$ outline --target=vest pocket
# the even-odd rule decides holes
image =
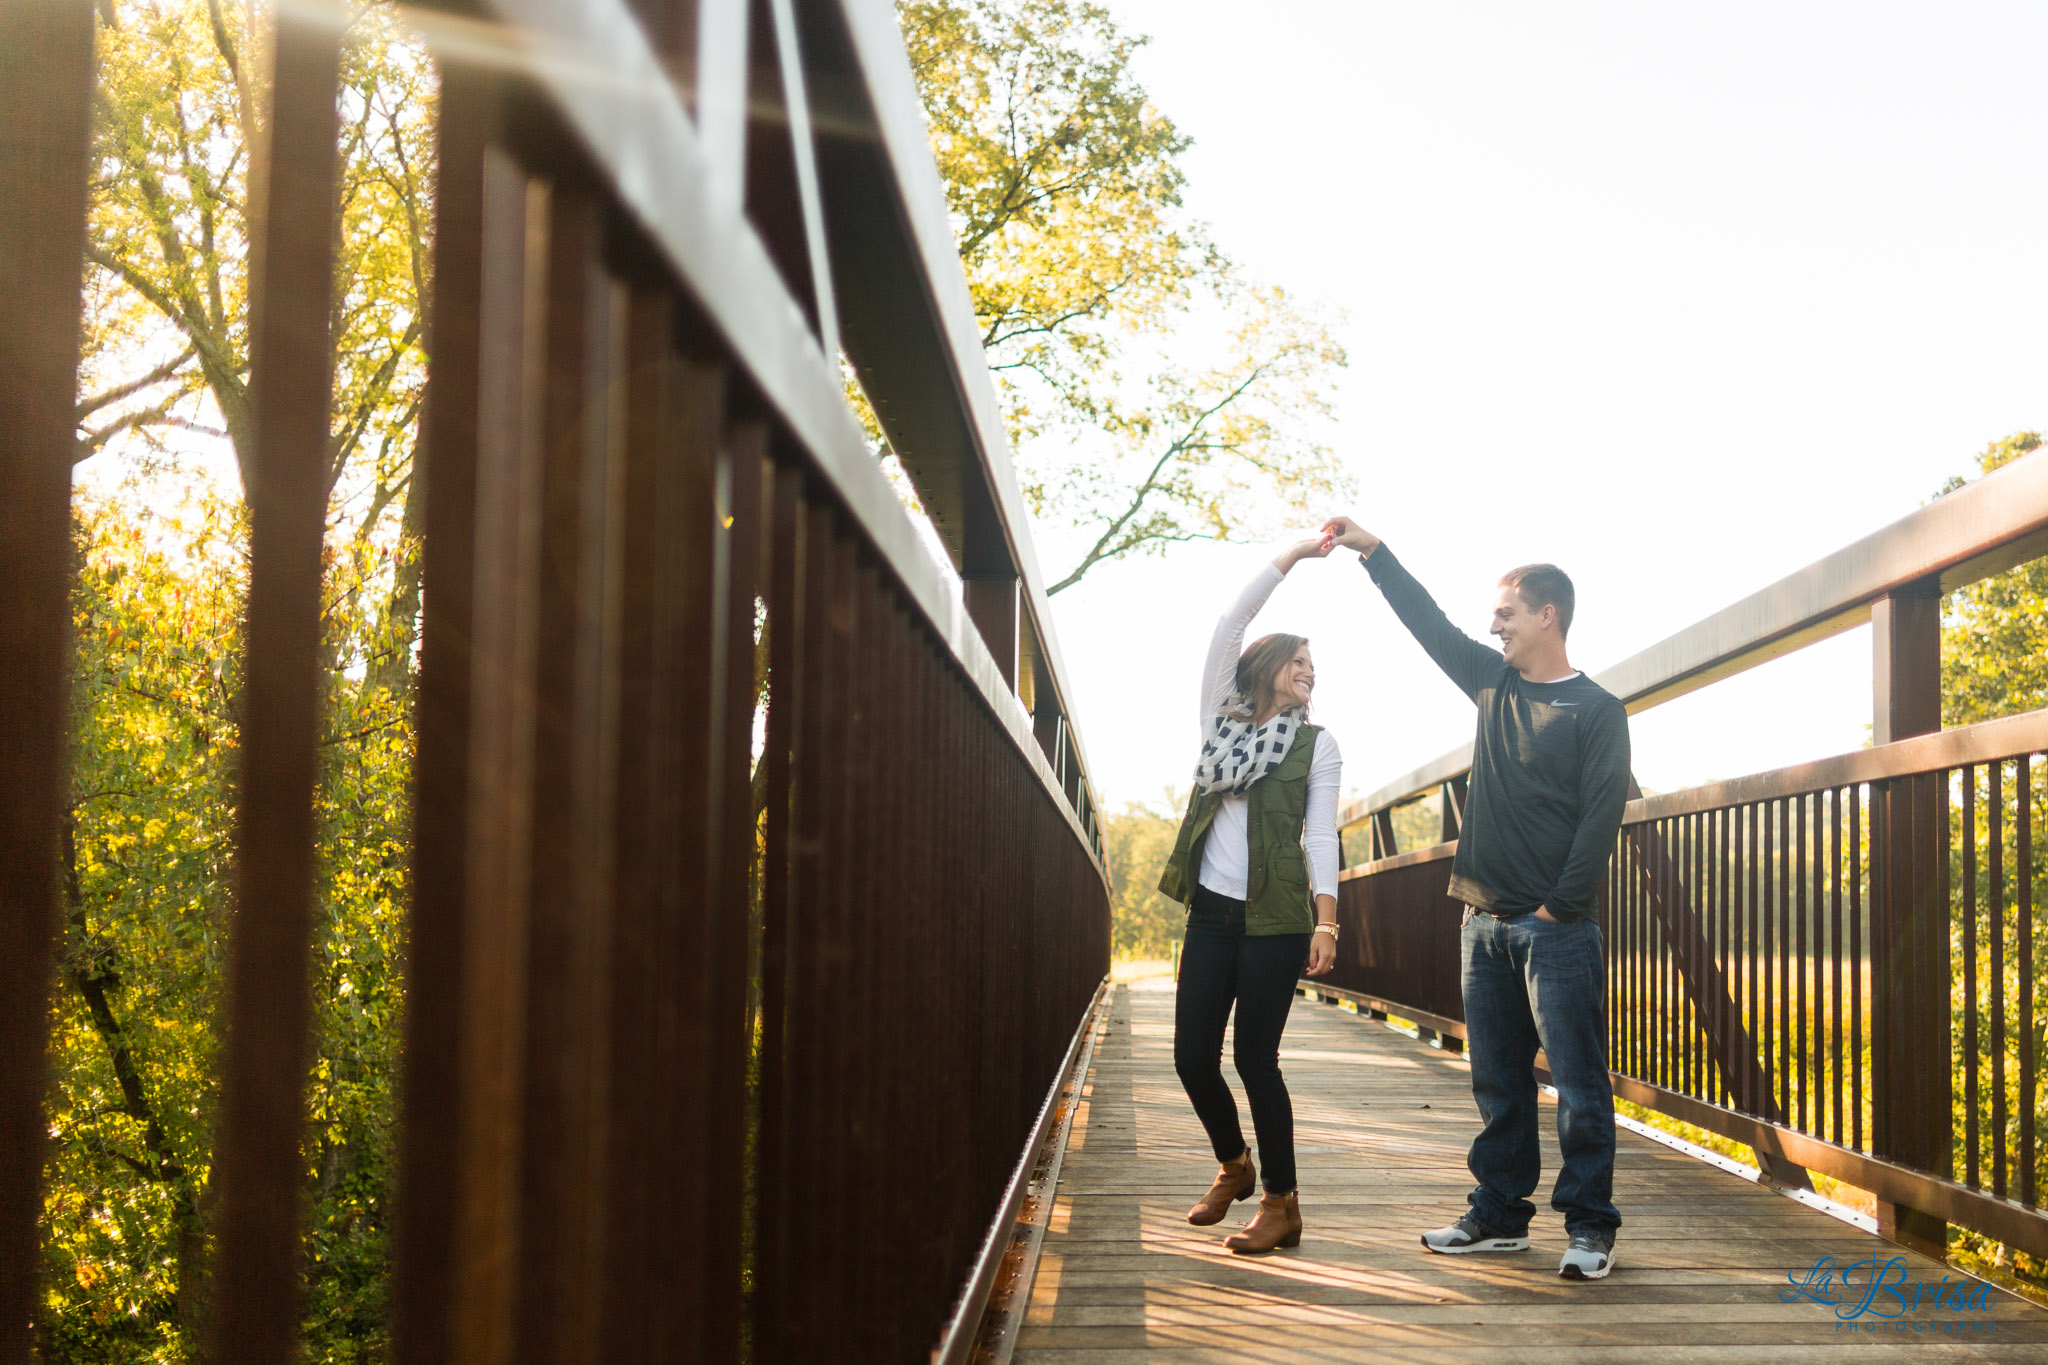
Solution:
[[[1305,891],[1309,881],[1305,850],[1301,844],[1301,830],[1299,822],[1277,813],[1269,817],[1264,827],[1264,844],[1270,875],[1279,883],[1290,888]]]

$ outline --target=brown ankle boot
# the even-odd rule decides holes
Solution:
[[[1214,1225],[1222,1220],[1231,1203],[1249,1197],[1256,1188],[1256,1174],[1248,1148],[1239,1158],[1221,1164],[1217,1177],[1204,1198],[1187,1213],[1187,1222],[1197,1226]]]
[[[1257,1214],[1244,1230],[1225,1239],[1224,1246],[1238,1255],[1269,1252],[1277,1247],[1297,1247],[1301,1239],[1302,1225],[1296,1192],[1283,1195],[1266,1195],[1261,1198]]]

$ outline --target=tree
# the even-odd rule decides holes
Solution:
[[[1186,804],[1186,792],[1165,791],[1161,810],[1139,802],[1126,803],[1121,811],[1105,813],[1103,824],[1104,861],[1112,882],[1112,955],[1118,960],[1158,960],[1170,957],[1185,920],[1185,908],[1170,901],[1156,889],[1160,873],[1171,853],[1180,822],[1179,812]]]
[[[70,807],[63,831],[66,920],[53,1018],[50,1164],[45,1207],[45,1299],[37,1326],[45,1359],[182,1361],[200,1358],[206,1330],[219,1008],[229,903],[247,546],[246,510],[232,492],[196,475],[194,432],[222,441],[249,484],[248,339],[249,148],[262,140],[266,92],[247,55],[257,50],[245,11],[173,0],[101,0],[78,458],[121,459],[126,482],[109,477],[78,499]],[[389,1185],[412,746],[408,707],[419,602],[420,494],[411,477],[421,393],[435,82],[423,51],[403,37],[388,6],[354,12],[338,101],[342,132],[331,333],[337,345],[322,616],[325,663],[310,1121],[304,1152],[308,1209],[306,1339],[313,1360],[382,1359]]]
[[[1340,465],[1316,433],[1330,413],[1333,376],[1347,359],[1325,323],[1280,289],[1249,283],[1183,209],[1181,157],[1190,140],[1153,106],[1130,68],[1142,40],[1120,32],[1106,10],[1085,0],[900,0],[898,12],[925,109],[986,353],[996,376],[1027,502],[1035,516],[1090,532],[1092,541],[1047,590],[1070,588],[1101,563],[1186,540],[1265,536],[1280,515],[1319,516],[1348,489]],[[1214,319],[1225,339],[1220,356],[1192,357],[1164,345],[1193,318]],[[1138,358],[1150,361],[1142,377],[1124,372]]]
[[[181,502],[163,478],[103,498],[82,498],[76,517],[79,573],[74,599],[72,795],[61,842],[66,915],[53,1034],[52,1148],[44,1224],[47,1297],[41,1333],[46,1359],[196,1359],[205,1334],[220,993],[229,913],[242,616],[247,588],[246,523],[240,507],[206,491]],[[359,609],[362,567],[342,559],[332,566],[326,613],[331,649],[350,664],[331,681],[322,744],[313,1072],[305,1159],[308,1196],[308,1337],[318,1359],[376,1358],[381,1340],[393,1083],[397,1068],[401,909],[406,895],[406,806],[412,741],[402,719],[354,664],[374,646],[378,613]]]
[[[253,481],[248,373],[248,266],[252,223],[251,149],[263,136],[268,89],[251,67],[253,9],[165,0],[101,0],[84,340],[77,457],[85,459],[126,435],[161,462],[191,447],[189,431],[226,440],[246,489]],[[424,510],[410,474],[426,374],[422,338],[428,288],[435,83],[425,52],[403,33],[394,10],[374,2],[353,10],[342,72],[336,268],[330,326],[336,357],[328,468],[331,512],[337,532],[365,543],[401,536],[385,580],[393,648],[374,663],[381,686],[402,694],[410,673],[394,663],[411,648],[420,597],[416,542]]]
[[[1943,726],[1950,728],[2048,706],[2048,559],[2039,559],[1957,590],[1945,604],[1941,648]],[[1986,474],[2038,449],[2043,442],[2039,433],[2024,431],[1990,444],[1978,457],[1980,473]],[[1965,483],[1959,477],[1942,488],[1944,495]]]
[[[2048,933],[2048,841],[2034,839],[2030,861],[2023,860],[2010,822],[2025,782],[2034,811],[2048,810],[2048,772],[2024,758],[2000,767],[1998,800],[2009,821],[1998,829],[1980,806],[1975,824],[1975,857],[1965,858],[1964,839],[1971,826],[1961,803],[1988,801],[1988,774],[1973,775],[1971,795],[1951,794],[1949,886],[1953,1017],[1960,1022],[1967,1006],[1966,945],[1974,941],[1975,972],[1980,992],[2019,999],[2022,969],[2016,956],[1993,957],[1990,924],[1995,914],[2017,941],[2023,884],[2031,889],[2034,941]],[[2048,707],[2048,559],[2037,559],[1957,590],[1944,604],[1941,646],[1942,724],[1947,729]],[[2017,1151],[2022,1118],[2032,1097],[2019,1093],[2021,1036],[2036,1053],[2048,1043],[2042,1019],[2018,1020],[2002,1046],[2006,1131],[1993,1129],[1986,1098],[1975,1115],[1966,1112],[1971,1060],[1958,1042],[1952,1082],[1953,1123],[1960,1153],[1965,1133],[1979,1133],[1984,1153]],[[1950,1258],[1964,1270],[2015,1276],[2039,1297],[2048,1284],[2048,1262],[1963,1229],[1950,1230]],[[1978,456],[1979,474],[1987,474],[2040,449],[2043,437],[2031,430],[1990,443]],[[1974,1059],[1979,1094],[1989,1097],[2002,1081],[1986,1038]],[[2037,957],[2031,969],[2034,1000],[2048,999],[2048,963]],[[2033,1179],[2048,1179],[2048,1161],[2037,1155]],[[1940,490],[1944,495],[1967,483],[1955,477]],[[1964,926],[1974,913],[1979,922],[1967,938]]]

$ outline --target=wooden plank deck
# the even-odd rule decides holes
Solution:
[[[1215,1166],[1171,1066],[1172,984],[1154,980],[1118,989],[1078,1110],[1015,1358],[1030,1365],[1118,1365],[1136,1361],[1643,1362],[1867,1361],[1872,1359],[2048,1362],[2048,1312],[1994,1289],[1986,1312],[1923,1305],[1890,1322],[1867,1315],[1845,1325],[1827,1305],[1779,1300],[1789,1274],[1830,1255],[1840,1264],[1905,1255],[1909,1282],[1960,1277],[1824,1214],[1627,1131],[1619,1133],[1615,1197],[1624,1217],[1613,1275],[1597,1283],[1566,1282],[1554,1273],[1566,1239],[1546,1200],[1557,1165],[1555,1134],[1545,1115],[1543,1183],[1529,1253],[1451,1258],[1424,1253],[1417,1235],[1461,1212],[1471,1182],[1463,1158],[1478,1124],[1464,1061],[1334,1007],[1297,999],[1281,1055],[1295,1106],[1305,1234],[1301,1247],[1263,1257],[1232,1257],[1219,1244],[1255,1207],[1210,1230],[1187,1226],[1183,1213],[1209,1182]]]

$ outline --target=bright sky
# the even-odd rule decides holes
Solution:
[[[1729,602],[1916,508],[1992,439],[2047,423],[2048,105],[2039,83],[2048,7],[2037,3],[1591,3],[1584,0],[1269,0],[1254,9],[1212,0],[1105,0],[1124,28],[1153,36],[1138,71],[1159,106],[1193,137],[1188,205],[1250,271],[1349,312],[1339,445],[1362,491],[1352,510],[1414,569],[1454,619],[1483,634],[1498,572],[1529,559],[1560,562],[1579,586],[1573,663],[1595,673]],[[1217,615],[1272,548],[1202,546],[1102,568],[1053,603],[1095,784],[1111,807],[1185,782],[1193,764],[1199,662]],[[1316,712],[1343,743],[1346,787],[1363,794],[1471,737],[1471,708],[1401,631],[1350,554],[1298,568],[1253,628],[1310,634],[1320,674]],[[1637,776],[1659,790],[1855,749],[1867,736],[1870,671],[1867,628],[1634,719]]]

